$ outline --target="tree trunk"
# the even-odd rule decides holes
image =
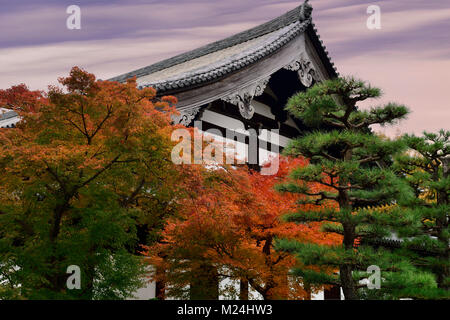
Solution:
[[[242,300],[249,300],[249,284],[247,279],[241,278],[240,281],[240,288],[239,299]]]
[[[165,300],[166,297],[165,294],[166,285],[165,281],[161,280],[157,280],[155,286],[155,298],[159,300]]]
[[[190,300],[219,300],[219,278],[217,268],[209,264],[203,264],[192,271],[195,276],[192,281],[190,285]]]
[[[344,295],[346,300],[358,300],[358,295],[357,297],[356,289],[352,275],[352,270],[351,266],[347,265],[341,265],[340,268],[340,278]]]
[[[304,282],[304,289],[306,293],[305,300],[312,300],[312,290],[311,286],[308,282]]]

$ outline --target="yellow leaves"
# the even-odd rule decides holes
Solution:
[[[105,167],[117,154],[124,152],[137,159],[148,159],[148,152],[160,152],[169,156],[171,143],[168,138],[171,131],[170,116],[158,111],[150,100],[155,98],[156,92],[153,88],[137,89],[135,79],[130,79],[126,84],[104,81],[96,81],[95,76],[84,71],[75,66],[68,77],[60,79],[60,83],[68,90],[52,87],[49,92],[49,99],[44,98],[44,93],[29,91],[24,85],[6,90],[0,90],[0,101],[14,102],[26,118],[17,129],[0,130],[0,157],[10,156],[18,169],[51,166],[60,168],[64,172],[73,172],[75,178],[81,169],[85,175],[88,170],[96,171]],[[172,97],[162,98],[162,103],[167,107],[177,100]],[[161,141],[156,146],[149,141]]]
[[[397,207],[397,204],[381,204],[383,205],[373,206],[368,206],[364,208],[360,209],[370,213],[378,212],[381,213],[389,213],[393,208]],[[358,214],[358,211],[355,211],[351,213],[354,214]]]

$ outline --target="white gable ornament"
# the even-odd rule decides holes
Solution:
[[[317,80],[317,74],[315,69],[310,59],[308,59],[305,55],[301,55],[300,58],[294,60],[288,65],[283,68],[292,71],[297,71],[301,82],[305,87],[311,87],[314,80]]]
[[[262,95],[270,79],[270,75],[269,77],[263,79],[234,93],[221,99],[224,101],[232,104],[238,106],[241,116],[245,119],[249,120],[253,117],[255,110],[251,103],[254,97]]]
[[[200,110],[200,107],[196,107],[190,109],[179,111],[179,113],[181,114],[172,116],[172,121],[176,124],[181,124],[187,127],[191,124]]]

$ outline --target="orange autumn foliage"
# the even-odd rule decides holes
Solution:
[[[163,239],[162,243],[145,249],[150,263],[160,270],[166,270],[153,275],[153,279],[165,281],[169,286],[169,295],[188,298],[188,286],[198,276],[197,272],[206,265],[215,266],[220,279],[245,280],[261,295],[266,299],[306,299],[310,293],[305,291],[300,282],[288,277],[289,270],[297,263],[291,254],[274,251],[275,238],[292,238],[304,242],[311,242],[331,245],[341,242],[340,236],[330,235],[320,232],[320,223],[301,225],[283,222],[280,218],[285,214],[296,210],[299,196],[292,194],[281,194],[274,190],[275,185],[282,182],[293,168],[306,165],[307,161],[303,159],[281,158],[278,174],[271,176],[264,176],[257,172],[251,171],[246,167],[217,166],[213,169],[208,169],[199,165],[181,166],[185,179],[181,182],[187,194],[184,198],[179,200],[181,210],[179,218],[171,219],[162,235]],[[232,296],[232,288],[225,288],[219,293]]]
[[[129,297],[139,285],[143,272],[140,261],[135,256],[138,240],[150,242],[161,229],[165,218],[175,210],[172,205],[177,181],[175,166],[170,160],[173,144],[170,138],[174,128],[170,122],[176,99],[172,97],[158,98],[153,88],[138,89],[135,78],[123,83],[96,80],[95,76],[75,66],[69,76],[59,79],[60,87],[50,87],[47,92],[30,91],[24,84],[0,91],[0,106],[17,112],[20,118],[15,128],[0,128],[0,273],[4,278],[15,282],[0,283],[0,300],[6,289],[8,295],[34,299],[115,299]],[[81,271],[82,290],[68,290],[65,284],[67,277],[66,270],[68,265],[78,265]],[[111,273],[112,260],[122,264]],[[94,290],[94,280],[100,285],[107,290]]]

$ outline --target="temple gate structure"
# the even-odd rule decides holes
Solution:
[[[306,0],[305,3],[277,18],[251,29],[194,50],[113,78],[108,80],[124,82],[129,78],[136,77],[139,88],[150,87],[156,88],[158,96],[173,95],[178,99],[177,109],[181,113],[172,120],[187,126],[196,126],[204,132],[221,137],[229,137],[231,132],[232,138],[225,138],[225,142],[235,144],[247,160],[256,158],[256,167],[260,166],[272,156],[281,152],[291,139],[308,130],[300,120],[290,117],[284,109],[288,99],[296,93],[305,90],[318,82],[337,77],[338,73],[324,45],[312,20],[312,7]],[[154,298],[155,283],[137,293],[140,298]],[[319,298],[340,299],[339,287],[321,294]],[[251,152],[249,146],[251,141],[257,141],[257,152]]]

